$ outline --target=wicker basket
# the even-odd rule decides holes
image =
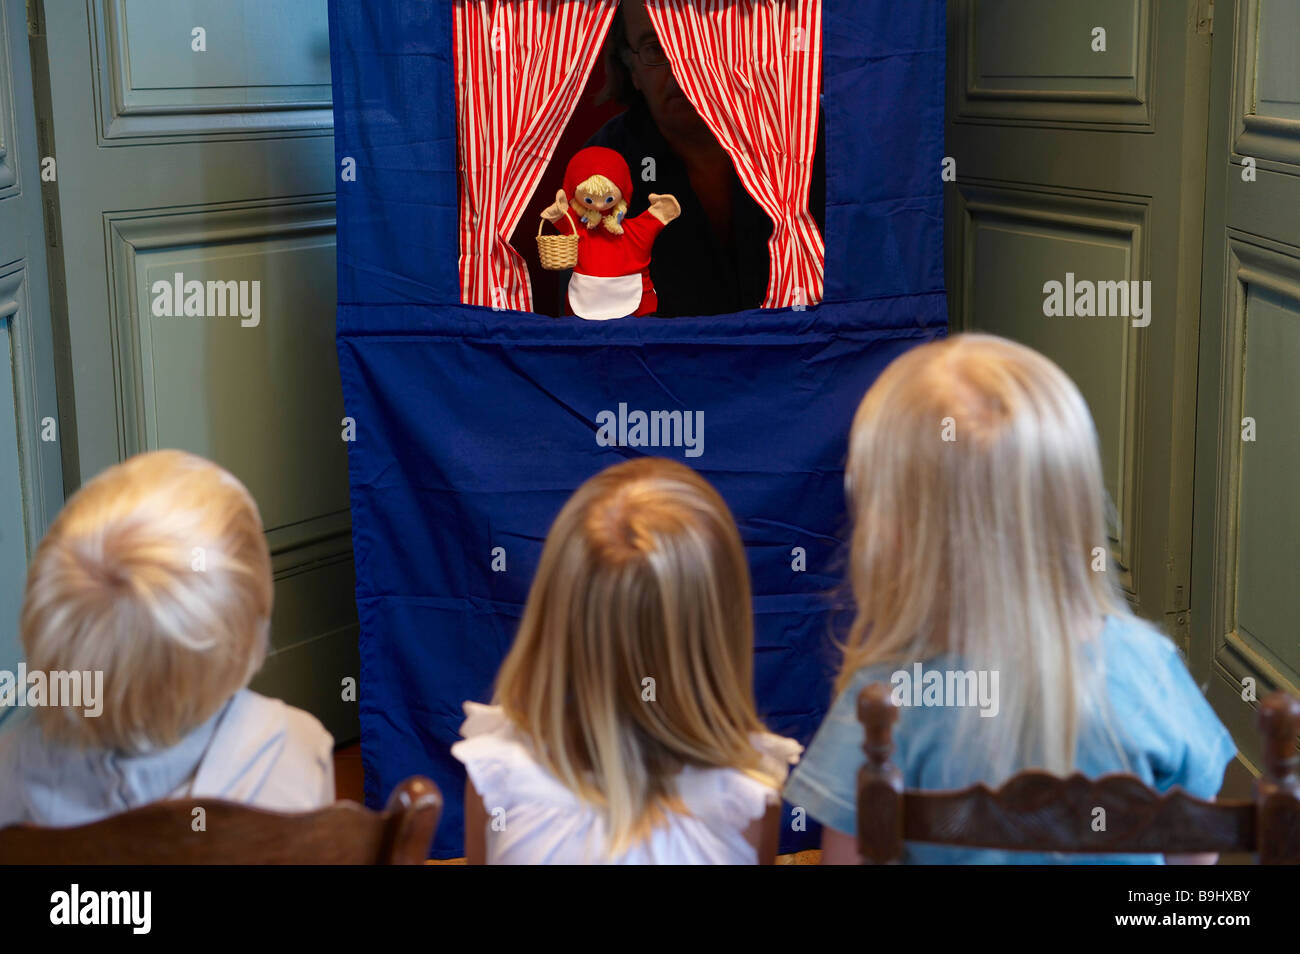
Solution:
[[[560,271],[574,268],[577,264],[578,256],[579,237],[576,226],[567,207],[564,212],[573,230],[572,234],[541,235],[542,227],[547,220],[543,218],[539,223],[537,239],[540,263],[544,269]]]

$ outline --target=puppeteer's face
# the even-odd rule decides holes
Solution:
[[[621,191],[616,187],[612,187],[608,192],[589,192],[581,188],[577,188],[573,201],[574,207],[581,212],[594,211],[603,215],[611,212],[621,202],[623,197]]]
[[[670,142],[677,140],[693,140],[710,134],[705,124],[676,81],[644,6],[643,0],[626,0],[622,5],[628,47],[634,50],[649,48],[651,61],[662,61],[661,65],[649,66],[638,56],[631,57],[629,68],[634,85],[642,93],[654,121]]]

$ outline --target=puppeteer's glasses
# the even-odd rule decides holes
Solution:
[[[639,60],[642,65],[649,68],[655,68],[668,65],[669,61],[666,53],[657,39],[650,41],[635,49],[628,49],[627,53]]]

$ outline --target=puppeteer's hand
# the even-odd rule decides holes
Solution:
[[[556,222],[564,217],[568,204],[567,198],[563,189],[557,191],[555,204],[546,208],[541,214],[542,218],[550,222]]]
[[[664,194],[650,194],[648,211],[662,223],[666,225],[681,215],[681,207],[678,201],[672,195]]]

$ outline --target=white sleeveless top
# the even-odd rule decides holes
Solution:
[[[450,751],[464,765],[487,813],[486,862],[493,864],[756,864],[757,852],[744,837],[744,831],[780,799],[780,793],[737,770],[685,767],[678,776],[677,792],[688,813],[673,813],[646,838],[617,857],[608,857],[604,820],[596,809],[567,788],[535,760],[528,738],[516,729],[500,708],[466,701],[462,738]],[[766,733],[751,736],[764,770],[781,783],[803,748],[794,740]]]

